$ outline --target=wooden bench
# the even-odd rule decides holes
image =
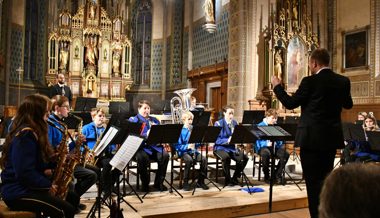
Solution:
[[[0,204],[0,218],[35,218],[37,217],[35,213],[31,212],[23,211],[12,211],[7,207],[3,201],[1,201]]]

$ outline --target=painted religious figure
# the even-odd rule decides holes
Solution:
[[[305,46],[301,40],[297,37],[295,37],[290,40],[287,51],[287,77],[288,89],[292,89],[296,88],[301,80],[306,74],[307,64],[306,57]]]
[[[278,50],[277,50],[274,56],[274,75],[278,77],[280,79],[282,79],[282,66],[283,62],[282,53],[280,49]]]
[[[120,72],[120,66],[121,52],[118,50],[114,50],[113,55],[112,62],[113,72],[116,77]]]

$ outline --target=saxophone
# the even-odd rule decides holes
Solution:
[[[85,146],[84,149],[83,155],[81,160],[81,164],[83,164],[83,166],[90,165],[95,166],[97,162],[98,159],[96,158],[95,151],[99,144],[105,131],[103,131],[97,138],[97,140],[93,148],[93,149],[88,148],[88,146]]]
[[[81,133],[82,128],[83,124],[83,120],[79,117],[73,115],[74,117],[80,121],[80,122],[77,129],[78,133],[78,136],[76,141],[75,142],[75,146],[71,155],[67,156],[66,154],[66,159],[63,167],[61,168],[57,168],[56,172],[57,171],[62,171],[58,174],[62,174],[56,181],[53,185],[57,185],[57,189],[55,193],[55,196],[60,198],[64,200],[66,196],[68,191],[69,185],[72,180],[75,166],[80,162],[80,157],[81,153],[80,148],[83,142],[82,140]],[[67,151],[67,146],[66,149]]]
[[[62,199],[64,199],[65,193],[63,196],[62,193],[62,189],[61,191],[62,183],[62,179],[64,175],[64,170],[66,165],[68,150],[67,146],[67,142],[69,138],[69,135],[67,126],[63,122],[57,121],[62,127],[62,128],[59,127],[52,122],[52,121],[48,120],[49,125],[51,125],[55,128],[59,130],[63,135],[61,141],[56,150],[58,154],[58,157],[56,169],[55,168],[52,180],[52,184],[56,186],[58,188],[55,190],[51,190],[54,195],[61,198]]]

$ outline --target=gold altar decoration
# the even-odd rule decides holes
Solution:
[[[274,75],[280,78],[283,82],[288,93],[295,92],[303,77],[309,76],[308,65],[309,57],[312,51],[319,46],[318,41],[319,36],[313,32],[313,5],[308,5],[306,0],[277,0],[275,4],[270,5],[269,27],[265,36],[265,63],[264,88],[261,95],[256,98],[260,101],[265,101],[267,106],[277,108],[281,110],[284,109],[277,101],[271,87],[271,77]],[[317,25],[319,25],[317,20]]]
[[[96,1],[87,0],[84,5],[81,5],[75,14],[71,15],[68,10],[64,10],[60,13],[58,21],[58,27],[53,30],[49,35],[48,50],[48,71],[46,75],[46,80],[48,85],[55,84],[56,73],[64,73],[66,76],[66,82],[71,89],[74,96],[85,96],[90,89],[93,95],[91,96],[106,100],[120,100],[125,98],[125,91],[130,89],[131,84],[133,83],[131,73],[131,42],[123,32],[122,26],[123,22],[122,17],[118,15],[113,19],[109,17],[105,9],[100,6]]]

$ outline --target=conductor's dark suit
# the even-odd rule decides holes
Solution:
[[[344,144],[341,122],[341,114],[342,108],[348,109],[352,108],[353,104],[350,92],[350,82],[348,78],[335,73],[328,68],[324,68],[317,74],[306,77],[302,80],[298,90],[290,97],[281,85],[274,86],[274,91],[278,99],[286,108],[291,109],[301,106],[301,115],[296,134],[295,145],[301,147],[301,161],[303,172],[307,187],[310,214],[312,218],[318,217],[319,195],[323,184],[323,180],[333,168],[336,149],[343,148]]]
[[[69,87],[65,85],[63,87],[64,92],[63,93],[62,89],[63,88],[58,85],[60,84],[55,84],[55,85],[50,87],[49,97],[51,98],[55,96],[56,95],[62,95],[64,93],[64,95],[64,96],[68,98],[70,104],[71,106],[72,100],[72,93],[70,87]]]

